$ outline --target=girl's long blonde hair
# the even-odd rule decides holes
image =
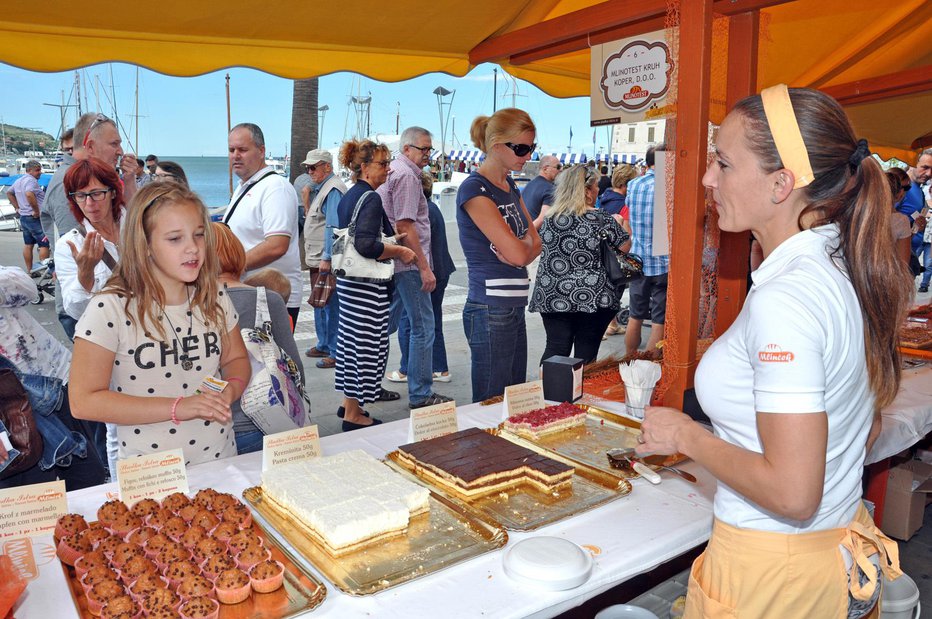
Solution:
[[[127,320],[139,324],[144,331],[157,333],[160,339],[167,342],[169,338],[160,320],[165,304],[165,295],[161,285],[153,273],[149,259],[150,238],[158,214],[167,207],[186,203],[197,209],[204,225],[205,249],[197,279],[190,285],[193,289],[190,304],[192,312],[198,312],[205,323],[210,327],[225,331],[226,316],[218,301],[218,261],[216,249],[216,238],[205,206],[199,196],[186,187],[174,182],[162,182],[147,185],[140,189],[130,202],[122,229],[120,259],[101,294],[115,294],[124,300],[124,310]],[[129,311],[130,300],[136,300],[135,314]]]
[[[587,188],[598,184],[600,174],[593,168],[588,168],[583,165],[576,165],[562,171],[555,180],[554,204],[550,206],[545,217],[554,217],[563,213],[580,216],[593,206],[587,205],[585,193]]]

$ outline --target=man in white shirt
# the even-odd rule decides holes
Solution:
[[[223,220],[246,248],[246,273],[268,267],[281,271],[291,283],[291,293],[286,303],[294,327],[297,322],[303,289],[302,285],[298,239],[298,205],[296,193],[286,178],[275,173],[271,167],[265,165],[264,135],[256,124],[242,123],[234,126],[228,137],[229,157],[233,171],[240,179]]]

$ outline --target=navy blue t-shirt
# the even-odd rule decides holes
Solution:
[[[528,183],[524,188],[521,194],[524,200],[525,205],[532,219],[536,219],[539,216],[544,204],[553,205],[553,197],[554,187],[552,182],[541,176],[537,176]]]
[[[475,224],[462,206],[472,198],[482,196],[490,199],[497,205],[499,212],[516,237],[521,238],[527,233],[529,224],[520,205],[521,196],[510,176],[508,182],[511,191],[503,191],[477,172],[473,172],[461,185],[457,194],[457,210],[456,214],[460,241],[468,266],[468,300],[477,303],[501,307],[519,307],[527,304],[530,285],[526,268],[507,265],[498,259],[489,240]]]
[[[607,191],[600,197],[600,208],[613,215],[621,214],[620,213],[625,204],[625,197],[613,191]]]

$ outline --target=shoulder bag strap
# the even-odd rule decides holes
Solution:
[[[224,217],[223,222],[224,224],[228,224],[228,222],[240,202],[249,191],[267,177],[277,174],[273,171],[269,171],[264,175],[254,182],[243,187],[243,190],[232,205],[228,209]]]
[[[266,323],[270,321],[270,318],[268,306],[268,290],[264,287],[259,286],[256,290],[256,310],[255,327],[259,329],[263,328]]]
[[[115,271],[116,266],[116,262],[105,246],[103,251],[102,260],[107,267],[109,268],[111,272]],[[87,231],[84,225],[79,222],[76,228],[75,228],[82,237],[82,238],[86,239]]]
[[[354,237],[355,235],[355,231],[358,214],[365,200],[374,191],[371,190],[364,192],[355,205],[354,209],[348,228],[348,235]]]

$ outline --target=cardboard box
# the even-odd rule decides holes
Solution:
[[[541,368],[541,376],[543,383],[544,400],[559,402],[574,402],[583,396],[583,359],[554,355],[543,361]]]
[[[903,540],[908,540],[922,525],[926,501],[932,492],[932,465],[918,460],[912,460],[890,469],[886,491],[881,529],[889,536]]]

